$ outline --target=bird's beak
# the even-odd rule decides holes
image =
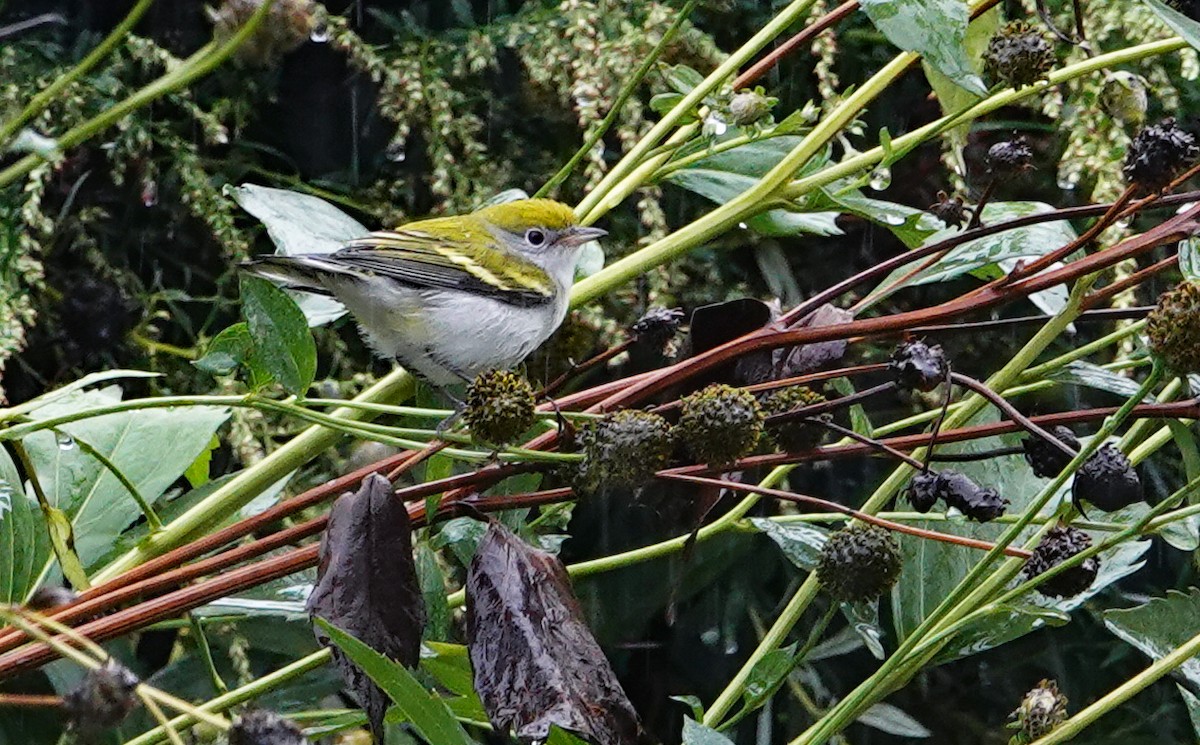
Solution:
[[[571,247],[575,246],[579,246],[601,238],[607,235],[607,231],[599,228],[578,226],[567,229],[559,240],[560,244]]]

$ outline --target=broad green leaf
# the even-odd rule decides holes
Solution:
[[[51,555],[50,537],[37,502],[26,494],[22,486],[19,473],[7,449],[0,445],[0,603],[21,603],[35,586],[46,558]]]
[[[921,210],[892,202],[866,197],[857,192],[835,195],[823,190],[821,194],[831,205],[843,212],[856,215],[888,229],[909,248],[916,248],[924,244],[929,237],[943,229],[942,223],[932,215]]]
[[[154,504],[174,481],[179,478],[209,444],[217,428],[228,418],[229,409],[208,406],[134,410],[86,418],[60,426],[64,439],[47,430],[35,433],[22,440],[51,506],[61,510],[73,526],[75,548],[84,567],[91,571],[112,551],[122,532],[141,517],[141,510],[116,477],[70,438],[82,439],[106,457],[134,484],[149,503]],[[120,402],[120,389],[114,386],[99,390],[75,393],[33,411],[30,416],[35,419],[46,419]],[[34,583],[20,589],[27,595],[52,568],[53,555],[40,554]]]
[[[667,83],[672,89],[682,94],[689,93],[703,82],[704,76],[693,68],[681,64],[665,67],[664,72]]]
[[[240,206],[263,223],[279,254],[288,255],[307,253],[329,253],[338,249],[347,241],[368,234],[368,229],[333,205],[317,197],[292,191],[249,184],[244,184],[239,187],[226,186],[226,193],[231,194]],[[289,291],[305,315],[310,325],[315,326],[333,321],[346,313],[344,306],[335,300],[310,293]]]
[[[650,100],[649,105],[651,109],[660,115],[664,115],[680,103],[684,97],[682,93],[675,92],[655,94]]]
[[[1066,366],[1052,372],[1048,377],[1059,382],[1081,385],[1115,394],[1124,398],[1128,398],[1136,394],[1140,387],[1136,382],[1094,364],[1081,361],[1073,361]],[[1144,400],[1151,404],[1155,398],[1149,394]]]
[[[211,340],[203,356],[193,363],[197,368],[216,376],[232,374],[241,366],[246,372],[246,384],[253,390],[259,390],[269,385],[274,381],[274,377],[254,351],[254,345],[247,322],[240,322],[227,327]]]
[[[423,635],[428,639],[441,640],[449,637],[451,620],[451,612],[447,603],[445,579],[436,554],[429,546],[427,541],[422,541],[415,548],[415,564],[418,578],[426,608],[426,622]]]
[[[884,703],[876,703],[860,715],[856,721],[862,724],[896,736],[911,738],[928,738],[933,733],[913,717],[897,707]]]
[[[954,115],[980,100],[980,96],[959,86],[950,78],[940,72],[927,60],[922,60],[922,66],[928,81],[938,100],[943,115]],[[991,38],[1000,26],[1001,18],[1000,8],[996,7],[970,21],[964,42],[967,58],[974,72],[981,73],[983,66],[982,57]],[[967,173],[967,167],[962,154],[970,128],[970,122],[966,121],[946,132],[959,173]]]
[[[263,366],[289,392],[302,397],[315,378],[317,358],[315,344],[304,316],[293,300],[282,290],[269,281],[249,275],[242,275],[241,284],[242,309],[252,341],[253,355]]]
[[[1115,609],[1104,611],[1103,616],[1106,627],[1114,634],[1155,660],[1160,659],[1195,636],[1198,630],[1196,620],[1200,615],[1200,588],[1191,587],[1186,593],[1170,590],[1165,597],[1157,597],[1140,606],[1127,609]],[[1200,657],[1194,657],[1183,663],[1179,670],[1194,686],[1200,686]]]
[[[314,622],[322,628],[336,645],[384,691],[426,742],[442,745],[473,745],[471,739],[440,698],[430,692],[401,664],[389,659],[321,618],[313,618]]]
[[[758,138],[732,149],[713,153],[698,160],[683,170],[710,170],[760,178],[773,168],[797,146],[802,142],[803,137],[792,135]],[[801,170],[803,175],[816,169],[811,166]],[[815,160],[821,166],[828,158],[822,157]]]
[[[959,86],[979,96],[986,94],[986,88],[970,62],[964,45],[969,18],[969,10],[965,0],[862,0],[861,5],[875,27],[895,45],[903,50],[920,54],[924,60]]]
[[[697,722],[689,717],[685,717],[683,726],[682,737],[682,745],[733,745],[733,742],[720,732]]]
[[[782,685],[796,664],[796,643],[784,647],[772,650],[759,659],[752,668],[743,691],[743,706],[748,711],[752,711],[763,705]]]
[[[1181,13],[1160,0],[1144,0],[1154,13],[1186,42],[1195,49],[1200,50],[1200,23]]]
[[[488,529],[486,524],[476,519],[463,517],[451,519],[442,524],[441,528],[430,544],[433,548],[438,549],[449,547],[456,557],[464,567],[469,565],[481,539]]]
[[[801,569],[811,571],[815,569],[819,561],[822,549],[827,539],[828,531],[820,528],[798,523],[781,523],[765,518],[751,518],[750,521],[753,526],[773,540],[780,548],[788,560]]]
[[[205,449],[185,471],[183,475],[193,488],[199,488],[210,480],[210,469],[213,451],[220,447],[220,440],[215,434]]]
[[[874,437],[874,428],[864,406],[860,403],[855,403],[850,406],[849,412],[851,427],[855,432],[870,437]],[[844,377],[835,379],[829,383],[841,397],[855,394],[856,389],[849,379]]]
[[[1053,251],[1076,239],[1075,232],[1068,221],[1056,220],[1018,228],[964,243],[952,249],[934,264],[906,279],[912,266],[899,267],[872,292],[871,303],[876,303],[902,287],[948,281],[969,274],[985,280],[995,279],[1012,270],[1020,260],[1030,261]],[[1052,206],[1039,202],[1014,201],[988,203],[983,210],[983,222],[990,224],[1053,210]],[[1065,305],[1067,294],[1066,287],[1056,286],[1035,294],[1029,300],[1048,313],[1056,313]],[[958,228],[949,228],[930,235],[923,245],[938,243],[959,233]]]
[[[1178,257],[1179,268],[1185,279],[1194,282],[1200,282],[1200,239],[1192,237],[1179,242]]]
[[[423,642],[420,666],[437,679],[437,682],[451,692],[461,696],[474,696],[473,676],[466,645],[437,642]]]
[[[1009,642],[1035,630],[1048,626],[1061,626],[1069,622],[1070,616],[1063,611],[1029,604],[1000,606],[996,611],[970,623],[954,637],[952,641],[938,653],[933,664],[941,664],[982,652]]]
[[[1194,732],[1197,736],[1198,741],[1200,741],[1200,698],[1181,685],[1176,686],[1183,697],[1188,712],[1190,721]]]

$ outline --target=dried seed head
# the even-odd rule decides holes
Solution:
[[[1075,503],[1084,500],[1106,512],[1116,511],[1142,500],[1143,494],[1139,476],[1130,461],[1113,443],[1106,443],[1082,464],[1075,476],[1072,489],[1072,498]]]
[[[89,670],[81,682],[63,697],[63,704],[71,729],[86,736],[91,736],[120,724],[135,706],[137,699],[134,692],[140,682],[137,676],[130,670],[114,660],[110,659],[102,666]]]
[[[714,465],[726,465],[749,453],[756,445],[763,431],[763,418],[759,403],[751,393],[725,384],[713,384],[681,400],[681,415],[676,431],[689,450],[699,461]]]
[[[991,146],[987,152],[986,161],[989,172],[998,175],[1011,175],[1030,169],[1032,165],[1033,152],[1023,137],[1012,140],[1001,141]]]
[[[910,482],[906,490],[906,495],[914,510],[923,513],[929,512],[935,505],[939,497],[939,474],[931,471],[917,473]]]
[[[762,88],[758,87],[754,90],[744,90],[733,95],[729,101],[727,108],[730,122],[741,127],[752,125],[758,123],[769,115],[773,107],[778,103],[778,99],[766,96]]]
[[[784,451],[791,452],[809,450],[819,445],[825,434],[825,429],[819,425],[808,423],[800,419],[795,419],[767,425],[767,432]],[[771,416],[826,402],[826,397],[806,386],[797,385],[771,391],[761,401],[764,415]],[[828,412],[813,417],[823,421],[832,421],[832,415]]]
[[[816,571],[818,580],[822,586],[835,600],[851,603],[874,600],[892,587],[898,578],[903,564],[898,545],[887,529],[865,524],[855,524],[832,534],[824,545]]]
[[[308,741],[303,735],[301,730],[289,720],[272,711],[263,709],[255,709],[243,713],[234,720],[228,734],[228,745],[308,745]]]
[[[635,410],[623,410],[588,423],[580,433],[584,457],[573,481],[574,487],[579,494],[592,494],[612,488],[636,488],[648,482],[658,470],[666,466],[673,444],[671,429],[667,421],[657,414]]]
[[[1067,698],[1059,692],[1057,684],[1054,680],[1045,679],[1026,694],[1017,710],[1010,715],[1015,721],[1008,726],[1013,729],[1020,729],[1018,736],[1020,742],[1032,742],[1047,735],[1067,718],[1066,706],[1068,702]]]
[[[944,191],[939,191],[937,195],[938,201],[928,207],[927,211],[939,219],[947,226],[961,227],[966,219],[966,211],[962,197],[951,197]]]
[[[1025,459],[1037,476],[1043,478],[1052,478],[1060,473],[1070,461],[1071,457],[1062,452],[1059,448],[1037,436],[1030,435],[1022,439],[1022,444]],[[1068,427],[1061,425],[1056,425],[1051,432],[1064,444],[1078,451],[1081,444]]]
[[[630,331],[634,334],[638,341],[658,350],[662,350],[671,339],[676,335],[684,317],[684,312],[679,308],[670,309],[661,307],[655,307],[650,309],[630,327]]]
[[[1031,579],[1045,572],[1090,547],[1092,540],[1085,532],[1070,526],[1059,525],[1051,529],[1041,540],[1024,566],[1023,572],[1026,577]],[[1044,595],[1055,597],[1072,597],[1086,591],[1096,578],[1100,565],[1099,559],[1093,556],[1079,564],[1039,584],[1036,589]]]
[[[1003,27],[990,41],[984,55],[985,71],[989,78],[1015,88],[1020,88],[1034,83],[1043,78],[1056,64],[1057,60],[1052,44],[1045,36],[1024,21],[1013,21]]]
[[[935,490],[937,497],[943,500],[948,507],[954,507],[969,518],[978,522],[988,522],[1004,514],[1008,501],[1001,498],[994,489],[981,487],[964,474],[951,470],[944,470],[937,475]]]
[[[1178,127],[1173,118],[1168,118],[1139,132],[1128,148],[1123,170],[1127,180],[1147,191],[1158,191],[1165,187],[1178,175],[1195,161],[1200,151],[1195,142],[1194,136]]]
[[[511,371],[493,370],[481,373],[468,387],[464,417],[474,438],[484,442],[500,445],[511,442],[531,427],[535,419],[535,404],[533,388],[525,378]]]
[[[1200,373],[1200,286],[1190,281],[1184,281],[1171,290],[1163,293],[1159,298],[1156,308],[1147,315],[1147,330],[1150,347],[1172,371],[1181,374]]]
[[[949,364],[939,344],[931,346],[922,341],[910,341],[897,346],[892,355],[888,367],[889,372],[896,383],[903,390],[930,392],[946,379],[949,372]]]
[[[276,0],[253,34],[234,53],[239,60],[257,66],[270,66],[308,40],[320,23],[317,4],[311,0]],[[225,0],[217,9],[208,9],[208,15],[214,26],[214,38],[219,44],[231,39],[254,14],[262,4],[262,0]]]

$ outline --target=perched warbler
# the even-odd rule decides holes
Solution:
[[[582,245],[607,234],[603,229],[579,226],[571,207],[546,199],[527,199],[487,207],[466,215],[411,222],[393,230],[375,232],[351,241],[333,253],[263,256],[242,265],[249,271],[291,289],[331,296],[344,304],[357,321],[366,340],[380,356],[395,359],[439,388],[473,379],[484,370],[514,367],[550,336],[565,318],[570,287]]]

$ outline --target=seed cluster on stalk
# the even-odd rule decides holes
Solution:
[[[830,535],[823,547],[816,571],[817,578],[823,589],[836,600],[849,603],[866,602],[878,598],[896,583],[903,565],[898,543],[888,530],[874,525],[855,523]]]
[[[891,356],[888,366],[888,371],[896,385],[903,390],[911,391],[930,392],[947,379],[949,374],[949,363],[940,345],[931,345],[919,340],[913,340],[902,344],[896,347]]]
[[[1045,36],[1028,23],[1021,21],[1014,21],[1005,25],[990,41],[984,54],[985,74],[991,79],[1014,88],[1019,88],[1030,85],[1046,77],[1057,61],[1053,46]]]
[[[502,370],[492,370],[480,374],[468,387],[465,408],[463,415],[473,437],[477,440],[497,445],[507,444],[515,440],[532,426],[535,420],[535,397],[531,384],[523,377],[513,372]]]
[[[1044,679],[1024,696],[1020,705],[1010,716],[1014,721],[1008,726],[1019,731],[1013,740],[1014,745],[1030,743],[1049,734],[1066,719],[1068,699],[1059,690],[1055,680]]]
[[[818,424],[806,422],[802,419],[792,419],[775,423],[767,423],[767,433],[782,450],[789,452],[795,452],[808,450],[819,445],[825,434],[826,429]],[[826,397],[806,386],[796,385],[772,391],[762,398],[761,403],[764,415],[768,417],[827,402]],[[832,421],[831,413],[825,412],[812,417],[819,421]]]
[[[1147,127],[1137,134],[1127,151],[1123,171],[1128,181],[1147,191],[1158,191],[1165,187],[1183,171],[1194,163],[1200,152],[1193,135],[1178,127],[1173,118],[1167,118],[1157,124]]]
[[[584,457],[572,482],[577,493],[584,495],[592,494],[616,488],[636,488],[648,482],[656,472],[666,466],[672,451],[674,440],[669,423],[662,417],[651,412],[634,410],[622,410],[587,423],[579,433]]]
[[[724,384],[713,384],[681,400],[681,414],[676,430],[680,439],[689,451],[698,461],[712,465],[727,465],[748,454],[754,449],[763,433],[763,414],[759,402],[751,392]]]
[[[911,480],[906,491],[909,502],[916,511],[924,513],[932,509],[940,499],[947,507],[956,509],[968,518],[978,522],[988,522],[1003,515],[1008,503],[995,489],[981,486],[962,473],[950,469],[935,473],[931,471],[919,473]]]
[[[1054,527],[1043,536],[1024,566],[1023,573],[1029,579],[1039,576],[1090,547],[1092,543],[1090,536],[1082,530],[1067,525],[1059,525]],[[1037,585],[1037,590],[1044,595],[1062,598],[1075,596],[1089,589],[1098,575],[1100,564],[1098,557],[1092,556]]]
[[[1200,285],[1186,280],[1160,296],[1155,308],[1147,316],[1147,332],[1150,348],[1165,364],[1172,371],[1179,374],[1200,373]]]

